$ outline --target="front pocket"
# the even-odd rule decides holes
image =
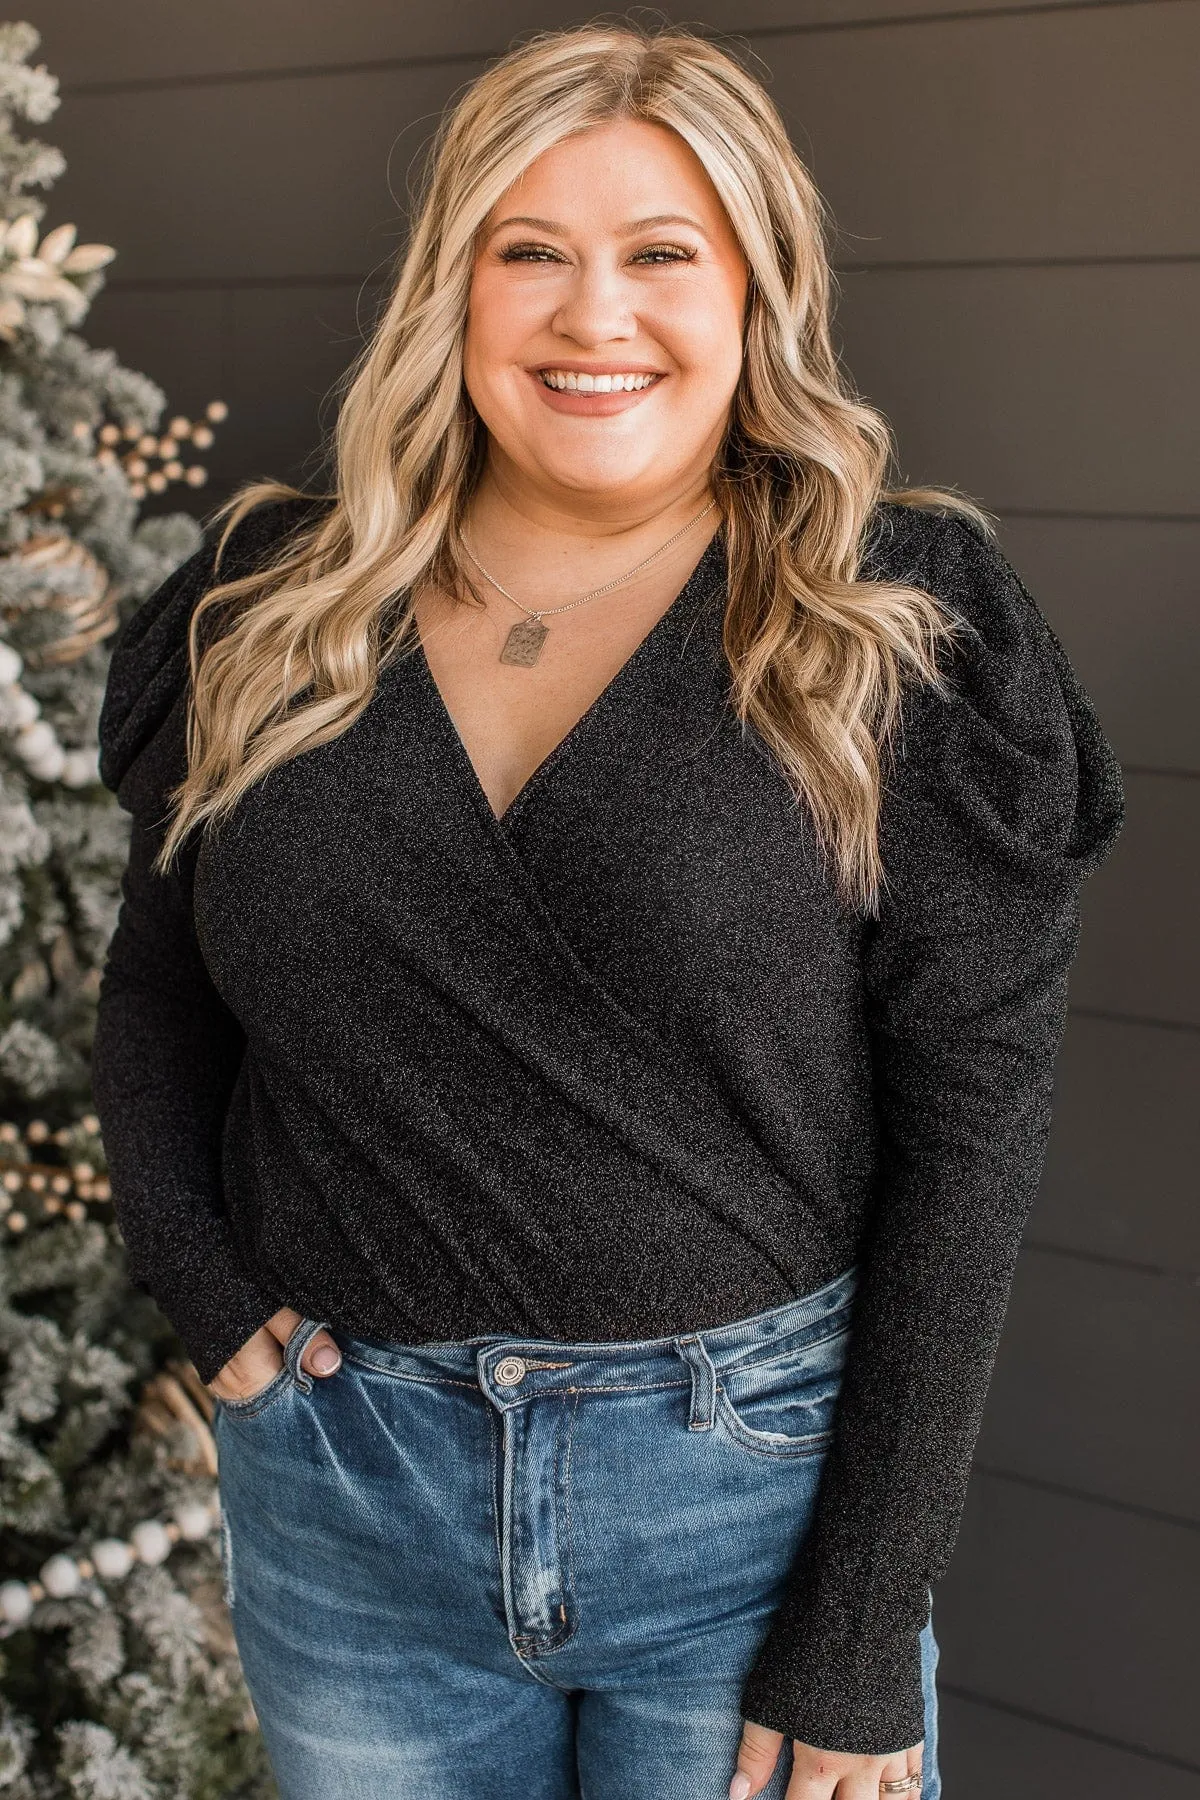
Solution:
[[[269,1406],[292,1386],[292,1375],[286,1361],[264,1387],[252,1395],[236,1400],[215,1396],[220,1406],[226,1413],[242,1418],[255,1416]]]
[[[822,1453],[832,1441],[842,1367],[850,1336],[848,1328],[816,1344],[718,1372],[716,1414],[727,1434],[743,1447],[767,1456],[798,1457]]]

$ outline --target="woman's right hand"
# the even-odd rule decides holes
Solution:
[[[249,1400],[266,1387],[283,1366],[283,1349],[304,1316],[293,1308],[282,1307],[227,1361],[207,1387],[209,1392],[226,1401]],[[317,1378],[335,1374],[341,1363],[341,1353],[335,1341],[326,1330],[315,1334],[302,1353],[300,1367]]]

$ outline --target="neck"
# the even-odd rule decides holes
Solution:
[[[489,462],[469,503],[464,526],[468,541],[486,560],[487,550],[523,561],[548,559],[561,565],[573,563],[580,555],[614,562],[636,561],[701,513],[714,497],[708,471],[683,476],[669,488],[640,496],[614,496],[571,493],[558,496],[534,489],[501,465]],[[720,520],[714,511],[701,522],[715,530]]]

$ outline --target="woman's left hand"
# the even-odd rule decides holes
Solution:
[[[880,1782],[898,1780],[922,1770],[923,1741],[889,1756],[866,1756],[836,1753],[793,1741],[793,1768],[784,1800],[888,1800],[880,1790]],[[745,1721],[737,1759],[737,1769],[730,1786],[730,1800],[751,1800],[763,1790],[775,1769],[784,1740],[783,1734],[750,1721]],[[899,1800],[920,1800],[920,1786],[903,1793]]]

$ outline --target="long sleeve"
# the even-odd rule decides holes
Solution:
[[[952,519],[934,536],[920,583],[946,601],[971,629],[952,654],[950,699],[914,690],[885,798],[880,832],[889,890],[865,937],[863,977],[881,1149],[833,1445],[822,1479],[815,1525],[799,1551],[785,1597],[744,1685],[744,1716],[815,1746],[856,1754],[887,1754],[919,1742],[924,1733],[919,1637],[954,1544],[1021,1238],[1040,1177],[1050,1121],[1054,1065],[1065,1017],[1069,968],[1077,945],[1080,882],[1108,853],[1124,817],[1119,767],[1063,650],[1013,569],[974,527]]]
[[[210,979],[197,940],[191,896],[199,833],[189,837],[172,872],[164,879],[150,867],[165,834],[168,790],[184,775],[188,624],[196,603],[213,581],[216,532],[127,619],[114,644],[99,727],[101,778],[133,818],[118,919],[102,974],[92,1058],[93,1093],[109,1165],[114,1207],[126,1248],[129,1278],[158,1302],[206,1383],[286,1299],[264,1289],[246,1270],[231,1235],[222,1201],[221,1148],[223,1122],[245,1049],[244,1033]],[[272,507],[250,516],[232,536],[221,565],[222,580],[271,539],[291,510]]]

